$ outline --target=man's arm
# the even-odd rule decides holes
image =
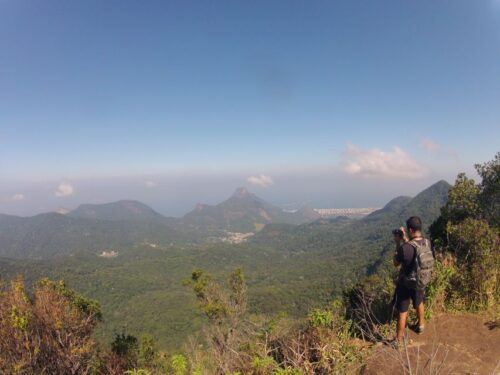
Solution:
[[[401,263],[399,255],[400,244],[396,244],[396,247],[393,258],[393,263],[395,267],[399,267]]]
[[[408,242],[408,237],[406,233],[406,231],[404,227],[400,227],[401,232],[403,233],[403,237],[395,237],[396,248],[395,251],[393,258],[393,263],[395,267],[399,267],[402,263],[404,260],[404,253],[402,249],[402,245],[407,242]]]

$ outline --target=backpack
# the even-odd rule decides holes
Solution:
[[[405,277],[405,283],[408,288],[418,290],[424,290],[425,288],[431,280],[434,263],[434,255],[432,251],[430,241],[424,238],[421,244],[413,240],[408,242],[411,245],[415,248],[414,268],[410,274]]]

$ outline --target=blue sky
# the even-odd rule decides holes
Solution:
[[[61,206],[72,207],[87,200],[141,199],[167,213],[180,214],[200,199],[215,203],[241,184],[278,203],[307,202],[317,205],[380,205],[393,194],[412,194],[439,178],[451,179],[461,170],[470,171],[473,163],[491,159],[499,149],[500,129],[500,0],[413,1],[142,1],[45,1],[0,0],[0,182],[0,212],[29,214]],[[70,186],[63,195],[58,188]]]

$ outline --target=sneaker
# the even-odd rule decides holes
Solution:
[[[421,325],[415,324],[412,328],[412,329],[415,333],[419,334],[419,335],[423,333],[425,329],[425,325],[419,326]]]
[[[399,350],[404,347],[404,343],[403,340],[399,340],[395,338],[391,340],[387,342],[386,341],[386,345],[396,350]]]

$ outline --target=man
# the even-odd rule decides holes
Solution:
[[[395,241],[397,246],[394,256],[394,265],[397,267],[401,266],[400,273],[397,284],[395,294],[395,305],[398,311],[398,319],[397,326],[396,343],[401,342],[404,338],[404,334],[407,320],[409,304],[411,300],[417,313],[418,323],[412,328],[419,334],[423,333],[425,327],[424,308],[424,288],[418,287],[415,282],[417,269],[416,265],[417,259],[417,247],[421,246],[426,247],[430,250],[430,241],[426,239],[422,236],[422,223],[420,218],[416,216],[412,216],[406,222],[407,235],[404,227],[401,227],[399,231],[393,231]]]

